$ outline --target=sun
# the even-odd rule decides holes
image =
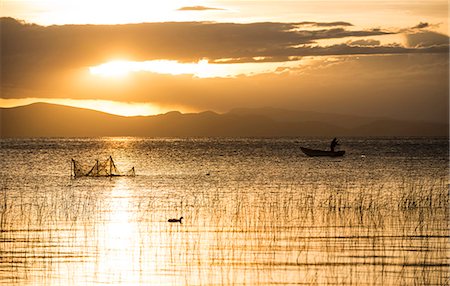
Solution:
[[[214,70],[207,60],[201,60],[197,62],[189,63],[179,63],[178,61],[170,60],[156,60],[139,62],[123,60],[114,60],[96,66],[90,67],[89,70],[92,75],[117,78],[120,77],[124,77],[134,72],[149,72],[154,73],[175,75],[190,74],[196,77],[207,77],[211,76]]]
[[[123,60],[114,60],[109,62],[92,67],[89,68],[90,73],[94,75],[98,75],[110,77],[121,77],[125,76],[131,72],[133,71],[137,71],[139,69],[133,68],[135,66],[134,62]]]
[[[205,78],[226,75],[226,71],[227,65],[217,65],[209,64],[208,60],[202,59],[197,62],[185,63],[180,63],[174,60],[155,60],[139,62],[122,60],[115,60],[88,68],[91,74],[106,77],[114,77],[114,78],[126,76],[134,72],[148,72],[161,74],[178,75],[191,75],[200,78]]]
[[[136,62],[138,61],[116,60],[110,61],[99,65],[90,67],[89,70],[92,75],[110,78],[116,78],[125,77],[131,73],[140,72],[144,72],[177,76],[178,75],[190,75],[197,78],[214,78],[219,77],[226,78],[235,77],[239,75],[251,75],[270,72],[276,72],[280,68],[294,67],[299,65],[299,61],[293,61],[285,63],[268,63],[264,62],[260,63],[211,63],[206,59],[202,59],[196,62],[185,62],[181,63],[175,60],[155,60]]]

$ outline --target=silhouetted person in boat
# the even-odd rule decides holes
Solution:
[[[330,146],[331,151],[334,152],[335,152],[335,147],[341,144],[338,143],[338,142],[337,138],[334,138],[331,143]]]

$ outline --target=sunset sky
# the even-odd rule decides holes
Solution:
[[[407,1],[362,0],[288,1],[273,0],[219,1],[199,1],[177,0],[153,1],[136,0],[68,1],[61,0],[35,1],[1,0],[0,5],[1,29],[1,90],[0,107],[11,107],[37,102],[47,102],[94,109],[122,115],[149,115],[175,110],[183,112],[197,112],[207,110],[225,112],[238,107],[269,107],[360,115],[383,116],[399,119],[411,119],[440,122],[448,122],[449,71],[448,4],[447,0]]]

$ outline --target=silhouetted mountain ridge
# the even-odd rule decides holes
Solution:
[[[38,103],[30,105],[12,108],[1,108],[1,137],[82,137],[115,136],[170,137],[268,137],[293,136],[448,136],[448,125],[433,123],[391,120],[387,119],[368,118],[348,115],[340,115],[310,112],[290,111],[269,108],[257,109],[236,109],[224,114],[220,114],[210,111],[183,114],[177,111],[151,116],[124,117],[96,111],[84,109],[44,103]],[[345,125],[350,120],[352,124]]]
[[[353,128],[379,120],[387,119],[386,118],[376,117],[367,117],[351,115],[338,114],[324,113],[309,111],[290,110],[270,107],[263,107],[261,108],[237,108],[233,109],[229,112],[230,114],[251,115],[258,115],[267,117],[279,122],[295,122],[314,121],[321,122],[346,128]]]

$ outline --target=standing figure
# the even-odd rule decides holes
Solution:
[[[341,144],[338,143],[338,142],[337,138],[334,138],[331,143],[330,146],[331,151],[333,152],[335,151],[335,147]]]

